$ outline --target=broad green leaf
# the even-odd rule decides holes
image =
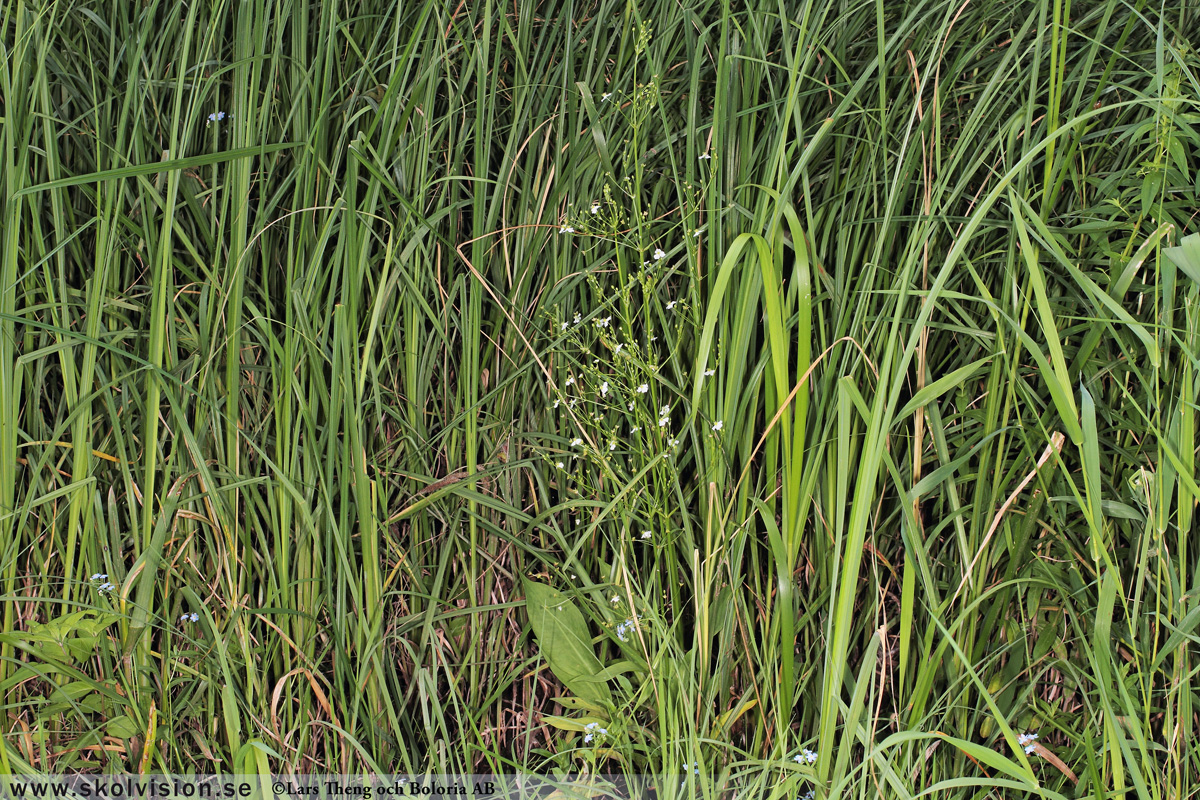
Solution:
[[[109,735],[124,739],[132,738],[140,734],[140,729],[135,720],[125,714],[108,720],[106,724],[106,728]]]
[[[582,613],[569,597],[547,585],[523,577],[527,612],[541,652],[555,676],[576,695],[585,700],[611,706],[611,694],[606,684],[592,680],[604,669],[595,655],[587,623]]]
[[[1200,283],[1200,233],[1194,233],[1183,238],[1178,246],[1165,248],[1162,252],[1194,282]]]

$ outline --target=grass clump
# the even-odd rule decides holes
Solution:
[[[0,21],[0,592],[5,771],[455,773],[573,770],[659,776],[664,795],[761,790],[779,797],[1190,797],[1200,765],[1196,728],[1196,363],[1200,280],[1197,7],[1095,2],[694,4],[182,3],[12,2]]]

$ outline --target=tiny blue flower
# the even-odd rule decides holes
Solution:
[[[91,576],[90,580],[95,581],[106,581],[109,575],[102,573],[96,573]]]
[[[793,761],[799,764],[809,763],[809,764],[817,762],[818,754],[815,752],[804,748],[800,753],[793,757]]]

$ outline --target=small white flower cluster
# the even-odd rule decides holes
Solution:
[[[806,749],[802,749],[800,753],[793,757],[793,761],[799,764],[809,763],[810,764],[815,763],[818,759],[818,754],[812,750]]]
[[[197,622],[199,619],[199,615],[195,612],[181,614],[180,621],[181,623],[192,622]]]
[[[1034,742],[1038,739],[1038,734],[1034,733],[1023,733],[1018,736],[1018,743],[1023,746],[1026,754],[1031,754],[1035,751],[1037,746]]]
[[[108,575],[103,573],[94,573],[90,579],[93,583],[100,582],[96,587],[98,591],[105,594],[110,593],[116,588],[114,584],[108,582]]]
[[[575,229],[572,227],[564,224],[560,228],[559,234],[574,233]]]
[[[628,641],[628,633],[632,631],[634,627],[634,623],[632,619],[628,619],[623,623],[617,624],[616,631],[619,640],[623,642]]]
[[[607,735],[607,729],[600,727],[599,723],[593,722],[585,725],[586,734],[584,737],[584,743],[590,744],[591,743],[601,736]]]

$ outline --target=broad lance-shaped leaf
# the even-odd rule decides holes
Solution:
[[[1163,253],[1183,271],[1192,280],[1200,284],[1200,233],[1195,233],[1181,239],[1179,246],[1164,248]]]
[[[527,612],[541,652],[553,673],[573,694],[591,702],[611,705],[611,695],[607,685],[596,677],[603,671],[603,666],[595,655],[587,622],[577,606],[564,594],[544,584],[523,578]]]

